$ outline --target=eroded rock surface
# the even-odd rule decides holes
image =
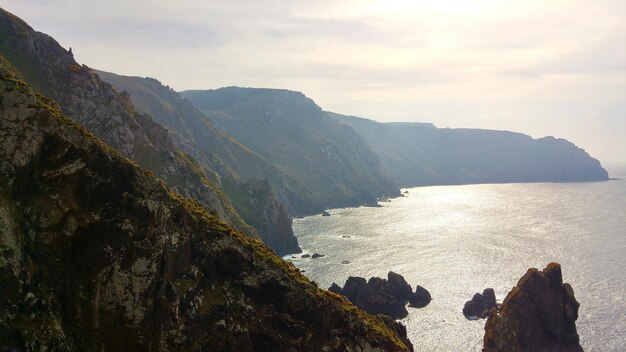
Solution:
[[[579,303],[576,301],[572,287],[567,283],[563,283],[560,263],[550,263],[543,271],[533,268],[528,270],[506,297],[499,312],[493,311],[486,322],[483,352],[508,351],[573,351],[578,352],[583,350],[580,345],[575,323],[578,317]]]

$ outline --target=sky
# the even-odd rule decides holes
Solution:
[[[325,110],[377,120],[431,122],[440,127],[461,127],[509,130],[525,133],[537,138],[549,135],[568,139],[607,165],[626,165],[626,0],[567,1],[445,0],[430,1],[408,0],[339,0],[229,0],[150,0],[0,0],[0,6],[20,17],[37,30],[51,35],[65,47],[72,47],[76,60],[91,67],[126,75],[153,77],[177,90],[214,88],[229,86],[284,88],[303,92]]]

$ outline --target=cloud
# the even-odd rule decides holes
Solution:
[[[622,127],[625,113],[626,55],[623,36],[626,31],[626,1],[551,0],[547,1],[443,0],[436,1],[404,0],[327,0],[309,1],[255,0],[221,1],[110,0],[105,2],[92,0],[7,0],[3,5],[37,29],[53,36],[64,46],[71,46],[80,63],[117,73],[156,77],[176,89],[211,88],[230,85],[276,87],[303,91],[325,109],[383,120],[401,120],[432,121],[441,126],[513,129],[539,136],[549,134],[567,137],[608,159],[626,159],[626,153],[617,154],[616,149],[626,150],[626,143],[614,134],[615,126]],[[577,126],[594,125],[587,134]]]

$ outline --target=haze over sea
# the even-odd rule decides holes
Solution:
[[[290,259],[324,289],[335,282],[342,286],[349,276],[384,277],[390,270],[403,275],[412,286],[421,285],[431,292],[434,300],[424,309],[409,308],[409,316],[402,320],[417,351],[476,351],[482,348],[484,320],[469,321],[462,314],[463,303],[485,288],[493,287],[500,303],[529,267],[543,269],[551,260],[562,263],[564,281],[571,283],[580,306],[577,328],[585,351],[626,351],[626,207],[626,180],[616,180],[606,182],[572,183],[495,184],[409,188],[406,197],[393,199],[379,208],[350,208],[329,210],[331,217],[313,216],[294,220],[294,230],[304,251],[308,253],[318,252],[326,256],[316,259]],[[350,264],[340,264],[347,259]]]

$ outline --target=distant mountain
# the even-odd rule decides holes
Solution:
[[[307,188],[317,204],[321,204],[325,207],[343,207],[375,202],[378,196],[391,196],[399,194],[398,188],[384,173],[378,158],[353,129],[341,124],[329,117],[310,99],[298,92],[284,90],[229,87],[215,90],[191,91],[180,92],[182,96],[187,98],[213,121],[215,125],[256,153],[273,163],[283,172],[294,178]]]
[[[180,194],[197,199],[206,209],[214,212],[227,223],[252,236],[257,237],[256,231],[242,220],[228,200],[191,157],[176,147],[169,137],[166,129],[157,123],[148,115],[137,112],[128,97],[120,94],[107,83],[103,82],[89,67],[80,65],[75,61],[71,52],[64,49],[51,36],[35,31],[23,21],[0,8],[0,53],[17,68],[24,80],[31,84],[34,90],[54,99],[64,113],[87,128],[97,136],[140,165],[151,171],[164,180],[167,185]]]
[[[281,255],[301,252],[291,226],[291,221],[284,206],[276,199],[274,188],[278,191],[279,200],[304,213],[313,213],[320,208],[308,201],[307,190],[294,179],[284,174],[275,166],[216,128],[210,120],[200,112],[187,100],[183,98],[176,92],[155,79],[124,76],[102,71],[95,71],[103,80],[110,83],[119,91],[128,93],[133,104],[141,111],[149,114],[159,123],[168,128],[172,139],[178,147],[194,157],[215,182],[219,184],[238,212],[247,223],[255,227],[262,240]],[[273,188],[261,179],[271,180],[277,187]]]
[[[383,123],[361,118],[328,113],[328,115],[345,125],[354,128],[363,138],[371,149],[378,154],[385,170],[402,187],[429,185],[484,183],[597,181],[608,179],[608,175],[599,162],[583,150],[566,140],[549,137],[534,139],[526,135],[512,132],[474,129],[440,129],[431,124],[417,123]]]
[[[296,267],[282,260],[258,240],[243,236],[192,201],[170,191],[163,182],[101,141],[79,124],[63,115],[52,100],[32,90],[0,54],[0,351],[409,351],[414,350],[406,336],[406,328],[392,319],[370,315],[358,309],[339,296],[319,288],[300,273]]]

